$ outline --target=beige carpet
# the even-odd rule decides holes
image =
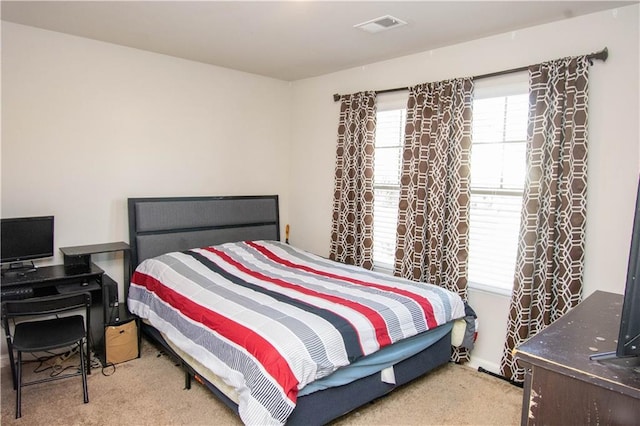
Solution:
[[[94,369],[88,379],[90,403],[84,404],[82,400],[82,389],[80,377],[30,386],[23,389],[22,418],[15,420],[15,393],[12,388],[9,368],[3,368],[1,374],[1,422],[3,426],[16,425],[241,425],[240,419],[205,388],[194,381],[191,391],[183,390],[184,383],[182,370],[175,366],[170,358],[160,354],[156,347],[143,339],[142,357],[119,365],[116,370],[106,369],[104,373],[114,373],[108,376],[103,375],[100,369]],[[503,381],[464,366],[449,364],[405,386],[388,396],[367,405],[335,421],[335,425],[518,425],[520,418],[522,390]],[[33,366],[28,366],[26,373],[32,374]]]

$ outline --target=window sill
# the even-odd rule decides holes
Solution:
[[[502,288],[504,287],[498,287],[480,283],[470,282],[468,284],[469,289],[470,289],[490,294],[494,295],[498,295],[502,296],[511,297],[512,289]]]
[[[468,289],[482,292],[494,295],[498,295],[503,296],[510,298],[512,293],[512,289],[508,289],[506,288],[493,286],[486,284],[479,283],[468,281]],[[374,266],[372,271],[378,272],[392,276],[394,276],[393,269],[389,267],[379,266]]]
[[[373,271],[382,273],[393,276],[393,267],[389,266],[384,266],[378,265],[377,267],[374,263]]]

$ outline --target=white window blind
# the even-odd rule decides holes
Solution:
[[[378,109],[375,145],[374,184],[374,225],[373,229],[374,247],[373,254],[374,268],[388,270],[393,270],[396,239],[397,217],[400,189],[401,151],[404,139],[404,129],[406,117],[406,109],[382,110]]]
[[[527,122],[528,94],[523,94],[494,97],[474,100],[473,111],[473,125],[471,165],[471,193],[469,251],[469,281],[471,287],[483,287],[507,293],[512,290],[516,259],[522,198],[525,176],[525,151]]]

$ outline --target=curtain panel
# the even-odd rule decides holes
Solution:
[[[407,119],[401,171],[401,181],[394,274],[413,280],[434,284],[456,292],[467,301],[467,272],[470,189],[469,185],[472,119],[473,80],[463,78],[419,85],[410,89],[407,111]],[[457,362],[467,361],[469,357],[466,349],[455,350],[452,359]]]
[[[330,255],[332,260],[363,267],[369,269],[373,269],[373,210],[374,194],[373,183],[377,100],[375,91],[369,91],[342,96],[341,100],[336,157]]]
[[[406,278],[442,286],[458,293],[466,298],[466,274],[468,251],[468,219],[470,196],[469,184],[471,139],[472,100],[473,82],[469,79],[458,79],[419,85],[410,89],[401,173],[401,184],[395,264],[395,273]]]
[[[554,61],[530,67],[530,96],[526,155],[527,167],[518,250],[506,341],[501,365],[502,375],[518,383],[524,381],[524,370],[518,366],[512,354],[514,348],[549,325],[577,304],[581,300],[584,259],[584,246],[586,211],[587,168],[588,74],[589,60],[585,56]]]

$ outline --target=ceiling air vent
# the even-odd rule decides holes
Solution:
[[[399,19],[389,15],[386,15],[369,21],[354,25],[354,28],[358,28],[367,32],[371,33],[375,33],[379,32],[400,26],[406,25],[407,23]]]

